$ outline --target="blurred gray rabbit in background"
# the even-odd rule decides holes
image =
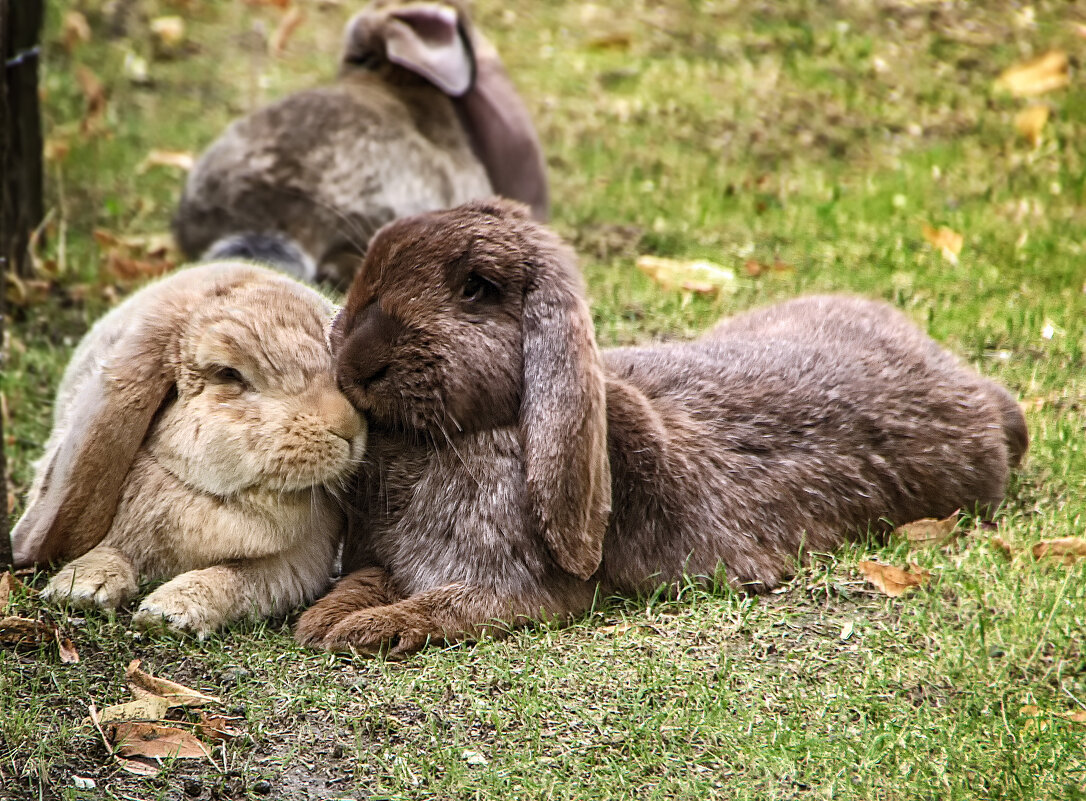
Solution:
[[[300,278],[325,280],[346,287],[364,255],[369,240],[380,226],[399,217],[449,207],[496,193],[528,204],[537,220],[547,219],[548,191],[544,157],[532,120],[493,46],[475,29],[460,2],[411,2],[376,0],[347,22],[339,77],[333,84],[300,91],[234,122],[203,154],[189,176],[172,226],[178,245],[187,258],[248,258],[264,262],[263,252],[290,250],[290,259],[271,259]]]

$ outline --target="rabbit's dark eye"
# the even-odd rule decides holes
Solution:
[[[491,301],[497,298],[498,294],[498,287],[493,283],[475,273],[469,273],[464,283],[462,290],[462,297],[469,302]]]
[[[241,387],[246,387],[248,384],[241,372],[235,368],[224,366],[218,366],[212,369],[211,375],[212,379],[220,383],[236,384]]]
[[[345,61],[350,64],[372,70],[377,68],[383,60],[379,53],[371,51],[355,52],[351,53],[346,56]]]

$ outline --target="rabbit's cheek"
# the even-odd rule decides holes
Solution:
[[[254,449],[249,427],[259,421],[244,418],[235,420],[233,415],[224,416],[224,409],[212,409],[200,396],[175,405],[164,411],[147,441],[151,452],[162,467],[188,485],[218,496],[227,497],[255,484],[259,480],[260,472],[253,457]]]

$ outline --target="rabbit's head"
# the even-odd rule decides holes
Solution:
[[[507,201],[489,200],[393,222],[377,233],[330,334],[339,385],[377,432],[443,442],[473,431],[517,427],[524,460],[528,510],[557,562],[570,573],[586,578],[598,567],[610,506],[610,476],[606,436],[605,381],[579,274],[572,252],[552,232],[530,220],[526,207]]]
[[[459,97],[469,90],[474,79],[474,57],[466,13],[458,5],[447,0],[432,1],[375,0],[351,19],[346,28],[342,64],[344,71],[358,67],[384,71],[387,77],[410,80],[412,76],[421,77],[452,97]]]
[[[510,79],[495,48],[472,23],[462,0],[375,0],[347,24],[341,71],[345,75],[358,68],[378,73],[390,84],[416,84],[425,81],[449,96],[470,139],[473,152],[485,168],[494,193],[529,204],[536,219],[545,221],[548,215],[549,193],[544,154],[529,111]]]
[[[22,562],[40,562],[79,554],[98,542],[111,525],[128,472],[141,445],[184,485],[227,501],[246,490],[299,491],[340,481],[360,459],[365,443],[365,424],[336,386],[325,329],[333,307],[316,292],[274,272],[247,263],[211,263],[181,271],[134,295],[92,332],[83,351],[86,373],[62,415],[66,430],[45,455],[41,488],[12,536]]]

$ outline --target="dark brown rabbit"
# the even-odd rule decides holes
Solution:
[[[517,205],[494,200],[396,222],[379,232],[331,332],[339,385],[371,424],[370,444],[356,488],[343,566],[352,572],[298,621],[298,640],[318,646],[412,651],[431,639],[458,640],[537,617],[565,617],[587,609],[596,593],[637,593],[683,578],[724,575],[733,586],[754,592],[773,588],[789,575],[802,551],[824,551],[869,528],[1001,503],[1011,467],[1027,448],[1023,415],[1007,391],[961,364],[885,303],[844,296],[810,296],[727,320],[696,342],[598,352],[574,256],[551,231],[533,222]]]
[[[284,265],[303,278],[320,277],[347,285],[373,233],[389,220],[498,193],[530,204],[538,219],[546,219],[548,204],[546,172],[540,144],[528,112],[494,49],[474,27],[460,2],[377,1],[355,15],[347,25],[339,79],[333,84],[298,92],[236,121],[208,148],[190,174],[174,222],[174,235],[186,257],[237,258],[253,248],[237,244],[236,236],[260,242],[266,234],[286,234],[299,244],[306,257]],[[236,237],[226,249],[215,249],[217,241]]]

